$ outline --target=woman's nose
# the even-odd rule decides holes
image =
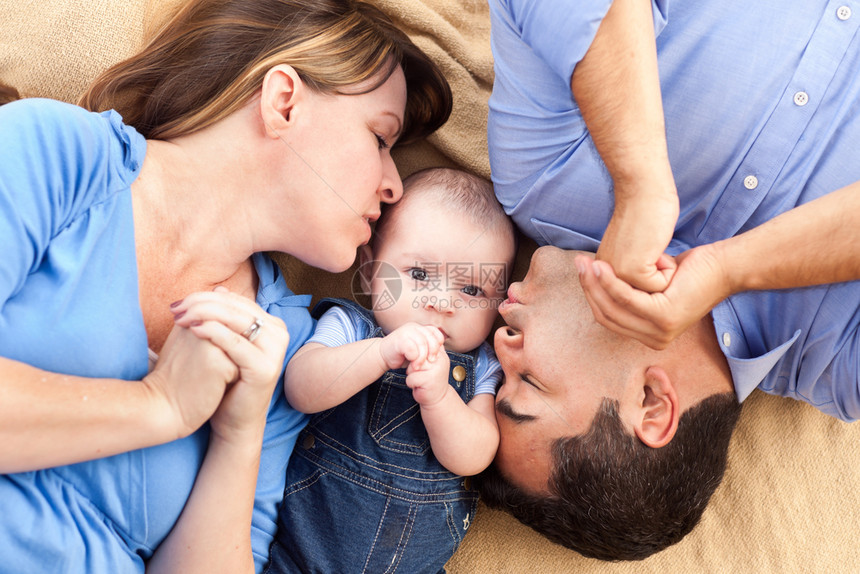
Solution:
[[[403,184],[392,158],[388,156],[384,166],[384,171],[379,192],[381,202],[392,204],[395,203],[401,199],[403,194]]]

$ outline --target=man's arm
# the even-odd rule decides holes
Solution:
[[[678,198],[668,157],[659,80],[651,3],[643,0],[614,0],[588,51],[572,73],[571,88],[594,143],[614,182],[615,208],[596,257],[610,263],[618,276],[637,288],[650,292],[663,291],[670,281],[674,266],[663,254],[671,239],[679,212]]]
[[[726,297],[743,291],[781,289],[856,280],[860,279],[860,227],[857,223],[860,212],[860,181],[784,213],[756,228],[734,237],[687,251],[677,258],[678,268],[665,292],[650,294],[634,289],[617,278],[609,266],[601,262],[591,262],[585,255],[576,259],[586,295],[599,322],[614,331],[631,336],[654,348],[662,348]]]

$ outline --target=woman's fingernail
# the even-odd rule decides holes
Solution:
[[[183,312],[178,313],[174,316],[174,320],[176,321],[183,317],[186,313],[186,311],[181,311]]]
[[[183,300],[184,299],[179,299],[181,300],[175,301],[170,304],[170,308],[175,308],[182,304]]]
[[[600,277],[601,273],[600,267],[598,263],[596,261],[592,263],[593,270],[596,277]]]
[[[192,321],[189,325],[191,327],[197,327],[202,325],[204,321],[200,320],[194,320],[196,321]]]

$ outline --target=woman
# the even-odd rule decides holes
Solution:
[[[375,8],[349,0],[194,0],[183,8],[138,55],[104,73],[81,99],[82,108],[46,100],[23,100],[0,107],[0,373],[0,544],[4,558],[0,570],[113,572],[164,571],[244,572],[262,568],[275,526],[276,506],[282,494],[286,461],[304,419],[286,405],[279,383],[285,360],[309,335],[308,298],[292,296],[274,264],[260,252],[281,251],[328,270],[341,271],[352,263],[357,246],[367,241],[381,202],[396,202],[403,190],[388,149],[393,143],[426,136],[446,121],[452,96],[438,69]]]

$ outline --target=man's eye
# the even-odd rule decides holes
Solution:
[[[425,281],[429,278],[426,270],[419,268],[410,268],[409,273],[410,277],[414,280],[421,281]]]
[[[470,296],[476,297],[482,295],[483,293],[482,289],[474,285],[466,285],[460,290],[464,293]]]

